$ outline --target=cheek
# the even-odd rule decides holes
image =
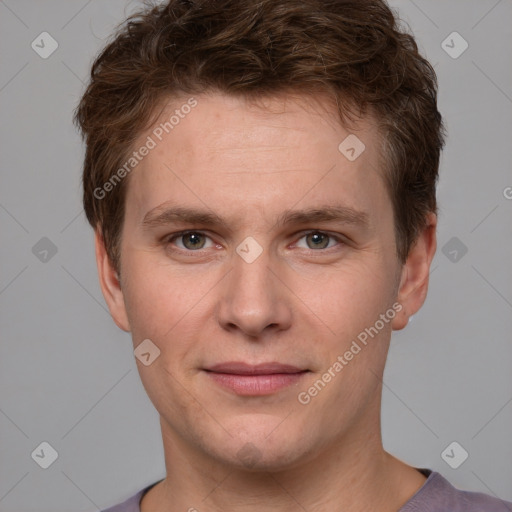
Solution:
[[[393,297],[393,284],[389,270],[385,271],[382,262],[376,261],[368,262],[364,264],[355,260],[345,262],[342,267],[320,270],[315,277],[311,275],[297,279],[292,288],[300,298],[311,318],[321,326],[335,343],[349,343],[358,333],[371,325],[391,306]]]
[[[384,366],[389,346],[389,334],[391,330],[391,317],[387,316],[388,322],[383,322],[380,316],[390,310],[393,302],[392,291],[392,281],[388,273],[375,271],[379,266],[368,265],[346,268],[322,282],[322,292],[309,297],[308,305],[329,329],[324,329],[327,335],[319,337],[314,350],[321,350],[323,367],[299,390],[306,394],[301,397],[310,400],[306,411],[321,422],[331,426],[335,430],[340,425],[346,424],[349,419],[363,413],[369,402],[375,398],[379,384],[379,377]]]
[[[179,279],[174,278],[169,270],[165,269],[142,251],[134,251],[125,260],[126,276],[124,296],[127,313],[133,334],[135,344],[139,338],[161,339],[164,334],[169,331],[184,313],[188,302],[187,297],[187,288],[183,286]]]
[[[196,340],[198,335],[204,327],[204,319],[209,317],[207,310],[210,300],[207,296],[214,291],[215,284],[218,280],[213,272],[200,274],[191,272],[189,268],[181,270],[161,262],[143,251],[133,251],[126,266],[128,276],[124,294],[127,313],[131,325],[134,347],[147,337],[161,349],[161,362],[164,362],[167,368],[172,368],[185,358],[190,351],[190,340]]]

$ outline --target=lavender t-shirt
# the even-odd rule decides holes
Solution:
[[[398,512],[512,512],[512,503],[481,493],[457,490],[440,474],[431,470],[416,468],[423,474],[428,477],[424,484]],[[140,512],[140,502],[143,496],[155,483],[143,489],[127,500],[121,503],[102,512]]]

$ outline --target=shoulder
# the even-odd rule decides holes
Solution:
[[[102,511],[103,512],[140,512],[140,501],[142,497],[143,489],[134,495],[129,498],[121,503],[120,503]]]
[[[143,496],[145,492],[146,492],[158,482],[157,482],[145,487],[121,503],[120,503],[100,512],[140,512],[140,503]]]
[[[427,480],[424,484],[408,502],[398,512],[512,512],[512,503],[497,498],[483,493],[458,490],[447,481],[441,474],[431,471]]]

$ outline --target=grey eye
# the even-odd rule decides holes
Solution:
[[[200,249],[204,248],[206,236],[201,233],[195,232],[191,232],[182,235],[178,237],[178,240],[181,240],[183,245],[187,249],[192,250],[196,249]]]
[[[312,249],[323,249],[327,247],[330,239],[328,235],[324,233],[318,232],[313,232],[306,235],[306,239],[308,247]]]

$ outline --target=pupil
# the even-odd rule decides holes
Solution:
[[[320,233],[314,233],[310,235],[312,239],[313,244],[317,247],[321,246],[322,248],[326,246],[325,242],[327,239],[327,235]]]
[[[184,244],[187,246],[187,245],[193,247],[193,248],[198,246],[201,245],[201,241],[200,237],[201,236],[196,233],[191,233],[187,235],[186,236],[185,240],[189,243]]]

